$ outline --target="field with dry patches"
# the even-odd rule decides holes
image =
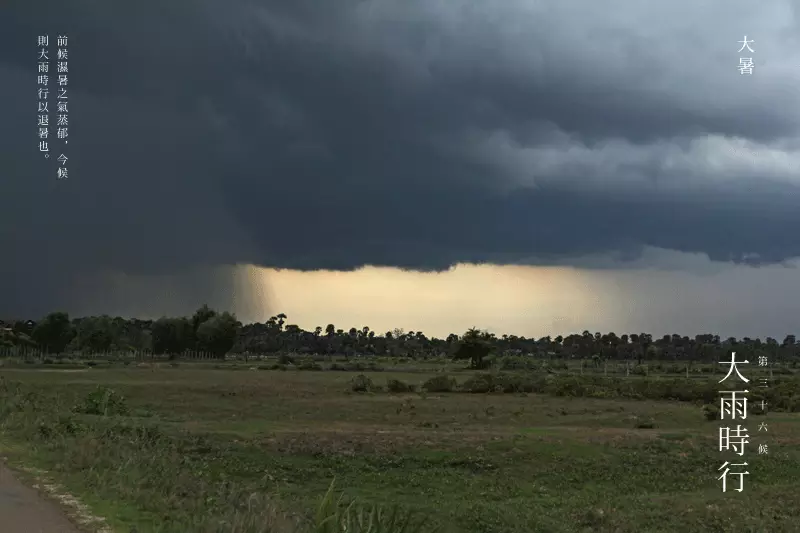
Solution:
[[[30,443],[13,451],[12,460],[44,468],[119,531],[157,532],[216,531],[280,531],[275,510],[300,520],[309,515],[333,478],[346,495],[367,503],[398,504],[405,509],[427,514],[446,531],[472,533],[742,531],[796,531],[800,518],[800,497],[796,490],[800,469],[800,420],[795,413],[771,413],[745,420],[753,435],[745,459],[750,464],[744,492],[722,493],[716,471],[724,460],[739,462],[718,451],[718,422],[704,419],[701,403],[589,398],[519,393],[472,394],[460,392],[427,393],[351,392],[352,372],[194,369],[188,364],[178,368],[112,368],[70,373],[4,369],[0,376],[38,394],[36,401],[4,416],[2,438],[5,443]],[[102,384],[124,399],[125,409],[100,416],[73,409]],[[379,385],[392,378],[419,385],[438,372],[377,372],[365,374]],[[758,456],[757,444],[768,443],[769,453]],[[761,421],[768,422],[768,432],[755,432]],[[473,374],[450,373],[461,382]],[[232,529],[235,520],[248,525]],[[263,505],[255,509],[252,496]]]

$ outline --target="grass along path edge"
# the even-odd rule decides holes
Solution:
[[[114,533],[107,524],[105,519],[95,514],[92,509],[54,480],[47,471],[20,460],[19,455],[13,452],[19,451],[20,447],[11,445],[8,441],[6,436],[0,434],[0,478],[11,476],[18,482],[33,490],[43,503],[51,505],[69,521],[78,530],[89,533]]]

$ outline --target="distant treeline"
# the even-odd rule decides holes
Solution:
[[[501,336],[472,329],[462,335],[450,334],[444,339],[426,336],[423,332],[397,329],[379,334],[367,327],[343,329],[330,324],[307,331],[296,325],[286,323],[287,316],[281,313],[264,322],[244,325],[231,313],[216,311],[204,305],[190,317],[163,317],[157,320],[126,319],[121,317],[100,316],[71,319],[64,311],[51,313],[39,320],[0,320],[0,347],[29,347],[46,353],[146,351],[161,355],[200,351],[222,357],[229,352],[259,354],[278,354],[282,353],[392,356],[417,358],[451,356],[473,360],[477,366],[484,355],[526,355],[555,358],[608,359],[629,359],[641,363],[648,360],[672,360],[718,362],[729,358],[729,352],[735,351],[746,357],[766,356],[771,362],[800,360],[800,348],[794,335],[788,335],[781,341],[768,337],[764,340],[745,337],[721,339],[718,335],[706,334],[691,337],[674,334],[656,338],[647,333],[625,334],[584,332],[565,336],[534,338],[512,335]]]

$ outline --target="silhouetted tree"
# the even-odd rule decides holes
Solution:
[[[490,339],[489,334],[482,332],[476,328],[470,328],[463,336],[458,343],[453,359],[458,360],[470,359],[470,368],[477,369],[481,369],[486,367],[484,359],[490,352],[490,346],[488,342]]]
[[[235,316],[227,312],[223,312],[208,319],[199,326],[197,332],[197,338],[201,349],[209,352],[220,358],[224,357],[233,346],[241,326]]]
[[[46,353],[61,353],[71,340],[73,333],[72,325],[67,312],[55,312],[47,315],[34,327],[31,333],[32,338]]]

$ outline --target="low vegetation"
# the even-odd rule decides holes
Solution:
[[[800,472],[800,377],[797,373],[798,346],[791,335],[783,341],[670,336],[655,340],[646,335],[584,334],[534,340],[473,330],[441,340],[398,330],[380,336],[366,328],[344,332],[331,325],[308,332],[287,324],[282,314],[262,324],[242,326],[232,317],[203,307],[192,317],[149,322],[106,317],[73,319],[57,312],[37,322],[7,321],[0,338],[0,449],[12,465],[41,468],[121,532],[352,533],[504,533],[728,531],[792,531],[800,516],[800,498],[794,489]],[[718,451],[720,361],[730,359],[730,350],[751,363],[741,369],[755,384],[766,379],[769,387],[750,386],[746,494],[720,492],[717,469],[724,460],[742,460]]]
[[[208,365],[187,363],[181,366],[107,366],[60,372],[33,370],[31,366],[1,370],[0,443],[12,462],[46,469],[119,531],[158,532],[307,532],[326,531],[510,533],[592,531],[739,531],[777,530],[800,517],[798,497],[792,487],[800,472],[799,427],[793,401],[800,386],[795,378],[785,378],[764,396],[782,408],[752,415],[769,423],[769,437],[756,435],[751,443],[769,442],[770,455],[749,455],[751,474],[744,499],[721,493],[714,476],[719,463],[713,393],[717,380],[631,376],[627,378],[566,374],[457,371],[449,372],[361,373],[214,369]],[[335,478],[341,494],[324,496]]]

